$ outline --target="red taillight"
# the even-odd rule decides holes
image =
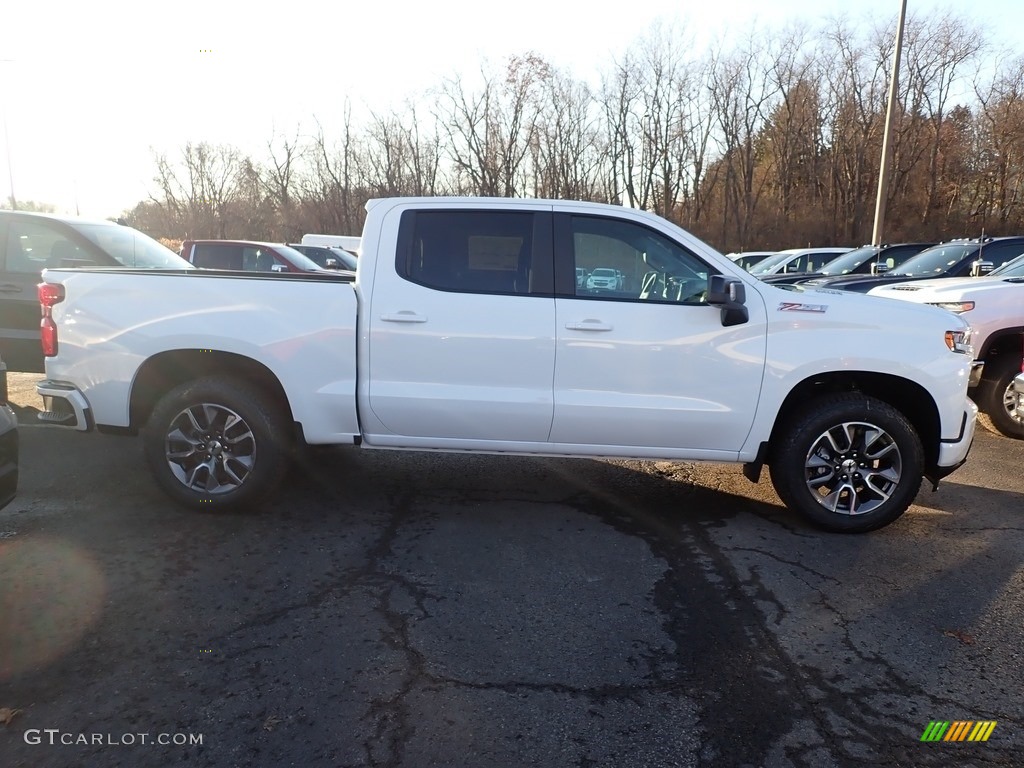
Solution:
[[[64,286],[59,284],[44,283],[38,284],[38,297],[45,314],[47,309],[51,308],[56,304],[64,300],[65,296]]]
[[[42,348],[44,356],[48,357],[57,356],[58,338],[57,327],[52,317],[52,307],[65,299],[65,293],[63,285],[46,283],[40,283],[38,287],[38,293],[41,309],[42,318],[40,327]]]

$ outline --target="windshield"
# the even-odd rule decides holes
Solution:
[[[130,227],[113,224],[99,224],[75,223],[76,230],[124,266],[145,269],[194,269],[192,265],[168,248],[146,235]]]
[[[900,267],[899,272],[886,273],[891,276],[922,276],[942,274],[976,250],[978,246],[974,244],[968,245],[952,245],[948,244],[935,246],[925,250],[908,260]]]
[[[615,270],[608,268],[598,268],[593,270],[592,276],[597,277],[617,277]]]
[[[332,256],[342,263],[345,269],[356,271],[358,263],[355,256],[341,248],[331,248],[330,251]]]
[[[774,268],[784,263],[795,256],[795,251],[782,251],[761,261],[749,269],[750,273],[755,275],[764,274],[768,274],[774,271]]]
[[[292,247],[284,245],[277,245],[273,247],[284,257],[296,267],[303,271],[323,271],[323,268],[311,259]]]
[[[1002,265],[988,274],[991,276],[1001,276],[1005,277],[1020,276],[1024,276],[1024,254]]]
[[[871,246],[861,247],[844,254],[822,266],[818,271],[826,275],[842,275],[847,274],[869,260],[874,258],[878,252],[878,248]]]

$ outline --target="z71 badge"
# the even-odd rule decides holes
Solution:
[[[794,302],[779,302],[778,311],[805,312],[823,313],[827,311],[828,305],[818,304],[810,304]]]

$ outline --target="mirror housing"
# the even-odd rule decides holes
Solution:
[[[744,323],[749,320],[749,312],[745,305],[745,285],[741,280],[723,275],[710,275],[707,299],[708,304],[721,307],[721,319],[722,325],[727,327]]]
[[[970,274],[973,277],[983,276],[993,271],[994,267],[993,262],[982,260],[980,259],[972,263]]]
[[[885,262],[874,262],[871,266],[870,274],[875,275],[880,275],[885,273],[889,271],[889,265]]]

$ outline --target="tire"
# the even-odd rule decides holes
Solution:
[[[989,417],[993,427],[1005,436],[1018,439],[1024,439],[1024,414],[1018,406],[1017,399],[1010,390],[1010,383],[1021,372],[1019,362],[1010,358],[999,362],[995,367],[994,373],[990,378],[986,377],[978,388],[977,399],[979,408]]]
[[[883,401],[856,393],[842,393],[813,400],[798,411],[780,429],[772,447],[769,466],[772,483],[784,504],[816,525],[829,531],[849,533],[870,531],[887,525],[902,515],[914,500],[921,485],[924,468],[924,454],[920,439],[911,423],[897,410]]]
[[[288,469],[291,444],[288,420],[265,394],[243,381],[224,377],[209,377],[185,383],[171,390],[159,400],[142,432],[145,459],[158,484],[178,503],[197,510],[218,511],[253,508],[272,497]]]

